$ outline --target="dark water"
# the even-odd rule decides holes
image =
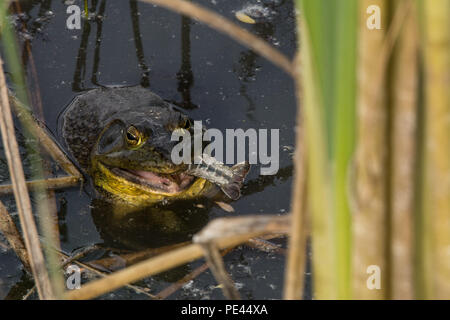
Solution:
[[[154,214],[143,212],[113,220],[109,213],[115,209],[97,197],[91,188],[73,188],[57,192],[57,204],[60,217],[61,246],[67,252],[94,244],[131,250],[138,250],[187,240],[210,220],[218,217],[254,214],[286,213],[289,209],[292,177],[292,154],[294,145],[295,99],[290,77],[250,50],[219,33],[197,22],[164,9],[131,0],[88,1],[92,19],[81,19],[81,30],[67,30],[66,25],[66,8],[71,4],[79,5],[83,11],[83,0],[34,0],[21,2],[21,13],[13,16],[21,41],[22,58],[26,69],[34,109],[58,140],[58,116],[78,93],[100,86],[140,84],[149,88],[163,98],[181,107],[193,119],[202,120],[205,125],[223,130],[230,128],[280,129],[280,170],[276,176],[259,177],[259,167],[255,166],[247,178],[242,198],[232,203],[235,213],[228,213],[213,203],[201,202],[203,208],[198,208],[198,202],[187,202],[155,209],[168,223],[159,224]],[[293,56],[296,47],[295,24],[292,1],[274,0],[259,1],[221,0],[202,0],[196,2],[221,14],[270,42],[289,57]],[[226,256],[224,260],[244,299],[281,299],[285,256],[241,247]],[[13,251],[0,248],[0,298],[19,298],[31,287]],[[204,299],[224,298],[208,270],[169,298],[174,299]],[[148,287],[154,295],[204,262],[200,260],[159,276],[143,280],[139,284]],[[234,13],[248,4],[262,4],[270,7],[271,15],[262,23],[247,25],[236,20]],[[147,297],[126,289],[122,289],[103,298],[138,299]],[[3,181],[8,174],[3,153],[0,167]],[[3,198],[11,211],[15,211],[12,199]],[[276,240],[280,245],[285,246],[285,240]],[[0,234],[0,242],[6,242]]]

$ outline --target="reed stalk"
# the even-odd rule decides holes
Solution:
[[[391,96],[391,152],[391,160],[392,166],[389,189],[391,194],[390,199],[391,204],[390,213],[390,230],[391,236],[390,255],[391,299],[410,299],[414,298],[413,274],[414,270],[414,251],[413,241],[414,221],[415,171],[417,151],[417,110],[419,86],[418,39],[417,11],[412,0],[405,0],[412,6],[411,11],[406,18],[395,49],[393,59],[391,77],[392,84],[390,92]],[[395,10],[401,10],[400,1],[396,1]]]
[[[314,287],[314,296],[318,299],[331,299],[336,298],[336,274],[332,268],[335,266],[334,244],[334,220],[331,203],[325,199],[331,199],[332,191],[329,178],[327,135],[326,125],[324,119],[324,107],[320,84],[317,71],[317,62],[313,45],[311,41],[310,25],[306,11],[302,10],[304,19],[298,24],[301,42],[300,58],[302,62],[302,81],[303,91],[302,112],[305,134],[305,141],[307,153],[307,172],[308,204],[311,214],[311,228],[313,259]]]
[[[421,177],[420,196],[420,208],[418,214],[418,254],[417,258],[418,268],[416,275],[418,288],[418,297],[428,299],[448,299],[450,295],[450,164],[450,87],[450,0],[421,1],[424,63],[424,89],[423,124]]]
[[[388,232],[387,228],[386,183],[387,148],[386,144],[387,112],[387,100],[385,92],[384,72],[380,71],[386,69],[386,58],[380,56],[386,37],[386,31],[388,27],[388,8],[385,0],[362,0],[360,5],[358,65],[357,132],[358,139],[356,148],[355,169],[355,210],[353,214],[353,290],[355,298],[364,299],[382,299],[387,298],[388,271],[387,258],[387,250]],[[382,29],[371,30],[367,28],[366,21],[367,17],[366,10],[371,5],[377,5],[380,9]],[[368,284],[370,265],[380,271],[379,276],[374,274],[375,279],[380,279],[381,287],[377,288],[369,288]]]
[[[301,109],[302,94],[301,69],[301,64],[298,58],[296,65],[295,76],[297,107],[296,143],[294,177],[292,197],[292,222],[288,244],[288,253],[286,265],[284,288],[284,298],[290,300],[301,299],[303,295],[304,281],[304,276],[306,264],[306,242],[307,238],[306,215],[306,164],[305,143]]]
[[[14,251],[21,261],[24,267],[27,271],[31,272],[28,253],[24,244],[21,236],[12,218],[6,208],[0,200],[0,232],[4,235],[11,247]]]
[[[0,111],[0,118],[1,134],[12,182],[19,216],[24,236],[25,246],[29,254],[31,269],[35,280],[39,295],[43,299],[53,299],[54,295],[45,264],[37,230],[31,210],[31,204],[27,188],[25,182],[25,178],[21,161],[17,142],[15,136],[14,126],[12,117],[3,69],[3,62],[0,58],[0,94],[1,98]]]
[[[346,0],[338,5],[336,11],[336,41],[334,62],[335,72],[333,80],[334,93],[333,118],[330,122],[333,126],[333,138],[330,142],[333,150],[331,165],[334,169],[333,176],[335,226],[335,246],[337,282],[337,299],[351,299],[351,248],[352,244],[351,229],[351,216],[349,200],[349,180],[351,169],[351,164],[355,146],[355,112],[357,48],[357,14],[358,0]]]
[[[0,1],[0,27],[4,54],[8,65],[8,70],[14,85],[14,89],[18,99],[23,105],[27,106],[29,102],[26,84],[18,52],[19,52],[13,29],[8,19],[8,8],[6,2]],[[38,187],[35,191],[35,195],[38,199],[36,204],[39,220],[39,225],[46,242],[50,243],[55,247],[59,247],[59,241],[58,234],[55,233],[55,223],[56,212],[50,212],[51,207],[55,210],[56,206],[50,206],[48,197],[45,188]],[[63,279],[59,267],[58,257],[52,252],[46,250],[47,264],[51,271],[50,273],[52,289],[36,285],[41,298],[52,298],[60,295],[63,290]],[[27,119],[19,117],[26,141],[26,147],[29,154],[33,154],[38,149],[31,129],[34,126]],[[3,66],[2,68],[2,101],[3,105],[6,109],[4,117],[9,117],[10,108],[9,95],[3,73]],[[41,180],[45,177],[41,161],[36,161],[31,164],[31,170],[34,180]],[[20,167],[23,175],[23,169],[21,163],[20,156],[14,156],[13,167]],[[30,202],[28,192],[25,185],[26,194],[24,193],[25,200],[21,200],[25,206]],[[43,278],[46,284],[48,275],[46,271]],[[30,207],[24,206],[25,210],[31,210],[31,203]],[[35,251],[36,258],[39,259],[39,254]],[[16,201],[18,201],[18,194],[15,192]],[[21,220],[22,228],[25,228],[22,224],[25,220]],[[12,139],[12,132],[8,137]],[[18,182],[13,180],[13,185]],[[43,269],[47,266],[44,262]],[[28,222],[34,225],[34,221]],[[37,271],[33,271],[35,277]],[[25,219],[29,219],[27,214]],[[40,273],[43,272],[40,268]]]
[[[312,243],[315,293],[317,298],[349,298],[351,290],[350,281],[351,249],[351,219],[348,195],[348,184],[351,160],[354,152],[355,131],[356,49],[357,1],[352,0],[339,3],[321,0],[305,0],[296,2],[297,8],[302,14],[302,21],[298,24],[299,32],[300,54],[302,58],[302,83],[304,90],[301,101],[303,109],[303,122],[307,144],[308,164],[307,186],[308,199],[312,217]]]

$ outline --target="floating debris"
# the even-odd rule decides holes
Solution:
[[[229,204],[219,201],[214,202],[222,209],[227,212],[231,212],[230,213],[235,211],[233,207]]]
[[[266,6],[257,4],[255,5],[249,5],[243,8],[235,13],[236,18],[241,22],[249,24],[262,23],[270,21],[276,12]]]
[[[239,11],[235,13],[236,18],[240,21],[244,23],[251,24],[255,24],[256,22],[256,21],[247,15],[243,12],[241,11]]]

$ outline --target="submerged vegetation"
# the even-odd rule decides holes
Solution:
[[[239,298],[239,294],[227,272],[222,259],[223,252],[243,243],[261,247],[262,238],[286,233],[289,237],[284,292],[285,299],[301,299],[305,288],[304,279],[307,257],[307,239],[311,241],[313,285],[313,297],[320,299],[450,299],[450,0],[342,0],[294,0],[297,22],[298,51],[293,61],[263,40],[214,12],[184,0],[142,0],[142,2],[156,4],[200,21],[235,39],[289,74],[294,81],[298,106],[296,136],[295,171],[290,214],[240,217],[214,220],[193,238],[193,243],[184,243],[154,251],[143,261],[82,286],[81,290],[63,291],[62,268],[78,257],[67,257],[60,252],[51,189],[72,185],[81,179],[81,175],[31,116],[24,76],[14,35],[8,22],[8,1],[0,1],[0,32],[2,39],[2,60],[6,61],[14,95],[7,88],[2,67],[0,73],[2,137],[12,179],[12,186],[4,187],[14,191],[24,240],[0,202],[0,229],[25,266],[32,272],[40,298],[90,299],[204,256],[208,263],[185,278],[190,279],[209,266],[227,298]],[[45,180],[45,168],[36,168],[32,183],[25,180],[15,137],[10,109],[14,110],[31,141],[36,138],[69,175],[70,181],[65,177]],[[26,184],[43,195],[37,212],[42,238],[38,237]],[[253,19],[239,12],[239,21],[255,24]],[[57,252],[65,261],[61,263]],[[30,150],[39,149],[35,144]]]

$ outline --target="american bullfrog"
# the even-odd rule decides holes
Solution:
[[[140,86],[128,87],[100,88],[88,91],[76,97],[62,114],[61,132],[67,147],[85,173],[92,177],[93,184],[111,199],[130,203],[136,206],[152,204],[167,199],[181,200],[215,195],[219,190],[209,181],[186,174],[186,164],[175,165],[171,160],[171,150],[177,142],[171,140],[172,131],[179,128],[192,131],[191,120],[174,106],[150,91]]]
[[[171,151],[176,142],[171,141],[172,132],[178,129],[189,130],[193,135],[192,121],[175,106],[165,101],[149,90],[140,86],[131,87],[106,87],[93,89],[76,96],[59,117],[59,136],[74,160],[100,193],[100,197],[94,196],[90,206],[91,215],[105,246],[135,250],[155,247],[188,240],[208,222],[208,215],[216,200],[228,201],[218,186],[207,180],[186,174],[189,165],[175,165],[171,160]],[[247,192],[261,186],[261,182],[256,182]]]

